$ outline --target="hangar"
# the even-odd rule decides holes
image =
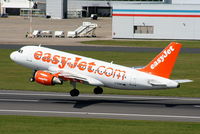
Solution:
[[[45,14],[46,6],[46,1],[44,0],[16,0],[18,1],[14,0],[1,0],[0,3],[0,14],[16,15],[27,16],[30,9],[31,7],[32,9],[32,14],[36,16],[44,16],[46,15],[42,15],[40,14]]]
[[[18,0],[17,2],[14,0],[3,0],[5,1],[1,1],[1,9],[2,13],[8,13],[10,15],[20,15],[20,9],[25,8],[30,8],[31,5],[31,7],[33,6],[33,2],[29,3],[29,1],[27,0]]]
[[[200,1],[193,0],[194,3],[191,3],[192,1],[184,3],[184,2],[179,0],[175,0],[170,4],[119,4],[113,5],[112,34],[112,38],[119,38],[142,39],[183,39],[200,40],[200,26],[199,28],[200,20]]]
[[[0,0],[1,14],[4,13],[8,13],[8,15],[19,15],[28,13],[28,9],[33,7],[33,3],[37,5],[36,8],[33,8],[33,13],[36,12],[40,14],[45,14],[49,17],[56,19],[75,18],[86,17],[90,17],[92,13],[93,14],[97,14],[100,17],[108,17],[112,16],[112,8],[113,4],[120,3],[149,3],[154,4],[163,3],[167,0]],[[32,3],[30,7],[30,2]],[[20,14],[21,10],[22,8],[22,14],[21,12]]]
[[[46,0],[46,11],[47,15],[51,16],[51,18],[61,19],[66,18],[73,18],[86,17],[90,17],[91,14],[98,14],[99,17],[108,17],[112,16],[112,8],[113,4],[120,3],[150,3],[154,4],[157,3],[162,3],[165,1],[163,0]]]

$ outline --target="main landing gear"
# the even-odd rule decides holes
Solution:
[[[96,94],[102,94],[103,93],[103,89],[101,87],[97,86],[96,89],[95,87],[93,92]]]
[[[70,83],[73,87],[74,88],[70,91],[70,95],[73,97],[75,97],[79,95],[80,93],[78,89],[76,89],[76,82],[71,81]],[[102,94],[103,93],[103,89],[101,87],[97,86],[98,87],[94,88],[94,92],[93,90],[94,94]]]
[[[70,83],[73,87],[74,88],[70,91],[70,95],[73,97],[78,96],[80,92],[78,92],[80,91],[76,89],[76,82],[72,81]]]
[[[76,89],[72,89],[70,92],[70,95],[73,97],[78,96],[80,92],[78,92],[80,91]]]

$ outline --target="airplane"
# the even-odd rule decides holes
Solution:
[[[93,93],[97,94],[103,94],[103,87],[107,87],[116,89],[137,90],[163,89],[178,88],[180,87],[180,83],[191,82],[193,81],[186,79],[180,80],[175,80],[169,79],[170,76],[178,55],[182,46],[180,43],[172,42],[150,62],[150,63],[143,67],[137,68],[124,66],[98,60],[78,55],[60,51],[40,46],[25,46],[21,48],[17,51],[15,51],[10,54],[10,58],[16,63],[26,67],[30,68],[34,71],[33,75],[30,79],[31,82],[36,82],[40,84],[51,86],[59,84],[63,84],[64,81],[69,81],[73,88],[70,92],[71,97],[78,96],[80,92],[76,87],[76,83],[78,82],[83,84],[87,84],[95,86]]]

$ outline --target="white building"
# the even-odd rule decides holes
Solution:
[[[200,4],[200,1],[198,0],[165,0],[169,3],[174,4]]]
[[[68,18],[86,17],[90,17],[91,14],[97,14],[98,16],[107,17],[112,15],[112,8],[113,4],[118,3],[125,3],[129,2],[134,3],[163,3],[163,0],[148,0],[144,1],[140,0],[117,0],[46,0],[46,13],[53,18],[62,19],[67,17]]]
[[[46,8],[46,0],[0,0],[0,12],[1,10],[0,14],[7,13],[9,15],[20,15],[21,11],[22,10],[27,12],[30,8],[35,8],[33,12],[34,13],[35,13],[34,11],[38,12],[35,14],[41,13],[41,11],[44,15],[45,14]]]
[[[23,9],[33,7],[33,2],[30,3],[28,0],[1,0],[1,13],[7,13],[13,15],[19,15],[20,13],[20,9]]]
[[[200,40],[200,2],[197,0],[190,0],[190,4],[186,3],[182,3],[184,0],[176,0],[167,2],[171,3],[175,4],[117,4],[113,6],[113,10],[112,33],[112,38],[120,38],[143,39],[191,39]]]
[[[67,18],[67,0],[46,0],[46,14],[49,16],[51,16],[51,18],[56,19],[62,19]]]
[[[88,17],[92,14],[98,14],[98,16],[105,17],[112,16],[112,8],[114,4],[118,4],[133,3],[149,3],[153,4],[157,3],[164,3],[164,0],[145,0],[147,1],[139,0],[68,0],[68,17]]]

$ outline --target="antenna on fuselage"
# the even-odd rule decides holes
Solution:
[[[39,47],[41,47],[41,44],[39,44]]]

